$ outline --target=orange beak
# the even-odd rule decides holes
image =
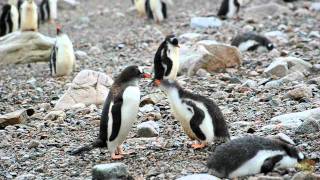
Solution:
[[[143,74],[143,78],[148,78],[148,79],[152,77],[151,74],[145,73]]]

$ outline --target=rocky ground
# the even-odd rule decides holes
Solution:
[[[0,179],[9,179],[28,174],[39,179],[90,179],[93,165],[112,162],[106,149],[96,149],[78,156],[68,155],[71,150],[97,138],[102,105],[94,105],[66,110],[53,119],[46,115],[51,112],[57,101],[67,90],[70,83],[80,70],[87,69],[103,72],[113,77],[129,64],[134,64],[151,68],[154,55],[159,44],[167,34],[174,33],[179,36],[185,33],[199,33],[197,38],[180,40],[187,46],[198,40],[213,40],[228,44],[237,33],[253,30],[262,34],[268,33],[277,48],[268,53],[242,52],[242,63],[240,68],[230,68],[209,74],[202,70],[192,76],[180,75],[179,80],[184,87],[194,92],[209,97],[217,103],[226,117],[232,136],[243,136],[249,133],[262,136],[272,135],[281,132],[290,136],[309,158],[320,158],[320,114],[318,109],[310,116],[303,111],[320,107],[320,33],[320,12],[310,10],[312,1],[301,1],[291,4],[285,4],[280,1],[275,1],[291,10],[288,15],[276,15],[259,20],[249,19],[223,21],[219,28],[194,29],[189,26],[192,17],[216,14],[220,1],[214,2],[207,0],[182,0],[174,2],[177,6],[169,8],[169,19],[160,25],[138,17],[134,11],[128,11],[132,2],[113,0],[104,1],[94,0],[89,1],[81,0],[81,4],[76,8],[63,7],[60,11],[60,23],[74,43],[75,49],[83,52],[77,54],[77,69],[70,77],[58,78],[50,77],[48,64],[26,64],[0,66],[0,115],[24,108],[32,108],[36,112],[24,123],[0,129],[1,139],[0,148]],[[138,120],[124,145],[125,150],[134,152],[121,161],[128,166],[130,174],[137,179],[174,179],[188,174],[207,173],[206,162],[209,153],[217,146],[213,144],[202,150],[194,150],[190,148],[191,142],[181,129],[179,123],[171,116],[168,103],[158,90],[148,86],[150,80],[141,80],[142,96],[154,93],[161,98],[155,105],[147,105],[140,108]],[[311,68],[300,67],[292,70],[292,63],[288,62],[289,69],[283,76],[283,70],[266,72],[274,59],[281,56],[298,58],[311,65]],[[139,138],[137,125],[148,120],[155,121],[157,138]],[[268,176],[290,178],[300,170],[290,168],[288,171],[272,172]],[[264,4],[268,0],[260,0],[246,4],[241,10],[240,17],[251,16],[243,11],[257,5]],[[276,116],[302,111],[305,115],[293,115],[301,118],[297,120]],[[41,33],[53,36],[54,28],[47,25],[40,28]],[[316,163],[314,171],[320,174],[320,164]]]

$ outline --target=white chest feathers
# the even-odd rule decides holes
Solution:
[[[49,0],[50,12],[50,19],[52,20],[56,20],[58,15],[57,12],[57,0]]]
[[[149,0],[150,2],[150,8],[152,12],[154,20],[157,22],[160,22],[164,20],[164,18],[165,18],[163,13],[162,12],[162,1],[160,0]]]
[[[226,16],[229,18],[231,18],[235,16],[237,12],[237,8],[234,3],[235,0],[228,0],[228,12]]]
[[[135,3],[135,7],[139,15],[142,16],[146,15],[146,11],[145,6],[146,0],[136,0],[134,1]]]
[[[71,41],[67,35],[66,34],[62,34],[62,35],[57,36],[57,40],[56,44],[57,48],[56,57],[56,74],[57,76],[61,76],[70,75],[72,72],[75,66],[75,58],[73,46]]]
[[[19,14],[16,6],[15,5],[11,5],[11,10],[10,10],[12,22],[13,22],[12,32],[17,31],[18,29]]]
[[[29,2],[29,0],[25,0],[21,6],[21,31],[37,31],[38,29],[38,17],[37,6],[34,1]]]
[[[179,58],[180,52],[180,48],[178,47],[176,47],[170,44],[168,44],[167,55],[171,60],[172,62],[172,68],[168,76],[165,76],[164,79],[166,79],[175,80],[177,76],[180,64],[179,60],[180,56]],[[166,66],[165,69],[167,69]]]

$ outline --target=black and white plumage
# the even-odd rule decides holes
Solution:
[[[250,33],[246,33],[236,36],[233,40],[231,44],[233,46],[234,46],[238,47],[241,52],[248,51],[255,51],[262,52],[269,51],[273,50],[274,46],[273,44],[270,40],[263,36],[252,32],[248,32]]]
[[[38,17],[38,8],[34,0],[24,0],[20,8],[20,18],[21,20],[20,25],[21,31],[38,31],[38,22],[39,24]]]
[[[90,150],[96,147],[107,147],[112,156],[112,159],[117,159],[122,158],[122,152],[121,145],[126,138],[133,124],[136,120],[140,101],[140,91],[138,83],[140,78],[147,77],[138,66],[129,66],[121,72],[121,73],[116,79],[110,90],[107,98],[104,105],[100,123],[100,129],[99,138],[95,142],[88,146],[81,147],[81,148],[74,151],[73,154],[77,154],[83,151]]]
[[[174,79],[176,79],[179,68],[179,59],[180,51],[179,42],[176,36],[172,35],[168,35],[165,39],[160,45],[155,55],[154,60],[154,78],[155,82],[159,85],[159,82],[164,79],[176,80]]]
[[[183,89],[176,81],[168,80],[163,80],[160,85],[160,88],[164,91],[168,98],[171,108],[172,112],[174,116],[181,124],[183,129],[186,133],[192,140],[196,140],[202,143],[198,147],[197,144],[193,145],[194,148],[201,148],[208,144],[207,143],[211,142],[216,139],[230,140],[228,128],[226,122],[222,113],[218,106],[211,100],[203,96],[194,94],[190,92]]]
[[[19,13],[18,12],[16,5],[12,3],[8,3],[10,4],[5,4],[2,9],[2,13],[0,19],[0,36],[3,36],[10,33],[18,30]]]
[[[147,15],[149,19],[153,19],[154,20],[158,23],[162,22],[163,20],[167,18],[167,10],[168,2],[172,2],[170,1],[166,0],[145,0],[145,10]]]
[[[69,75],[73,72],[75,65],[76,61],[75,60],[75,56],[72,42],[66,34],[62,33],[60,27],[57,28],[57,33],[56,42],[52,49],[50,57],[50,63],[49,63],[51,75],[54,76],[62,76]]]
[[[145,16],[146,14],[146,1],[148,0],[132,0],[133,5],[134,4],[139,16]]]
[[[40,3],[40,8],[41,22],[43,23],[49,21],[50,23],[55,21],[57,18],[57,0],[42,0],[41,5]]]
[[[232,18],[239,12],[240,8],[240,2],[239,4],[238,0],[223,0],[218,13],[218,16],[223,19],[230,18]]]
[[[208,167],[214,175],[223,178],[233,178],[243,176],[251,175],[261,173],[267,173],[272,171],[277,168],[290,168],[295,166],[299,162],[304,159],[304,155],[300,152],[292,145],[280,140],[255,136],[249,136],[232,140],[228,142],[217,147],[213,153],[209,158],[207,165]]]

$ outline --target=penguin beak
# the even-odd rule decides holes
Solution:
[[[176,47],[180,48],[180,46],[181,45],[177,44]]]
[[[151,74],[145,73],[143,73],[142,76],[142,78],[144,78],[148,79],[152,77]]]

